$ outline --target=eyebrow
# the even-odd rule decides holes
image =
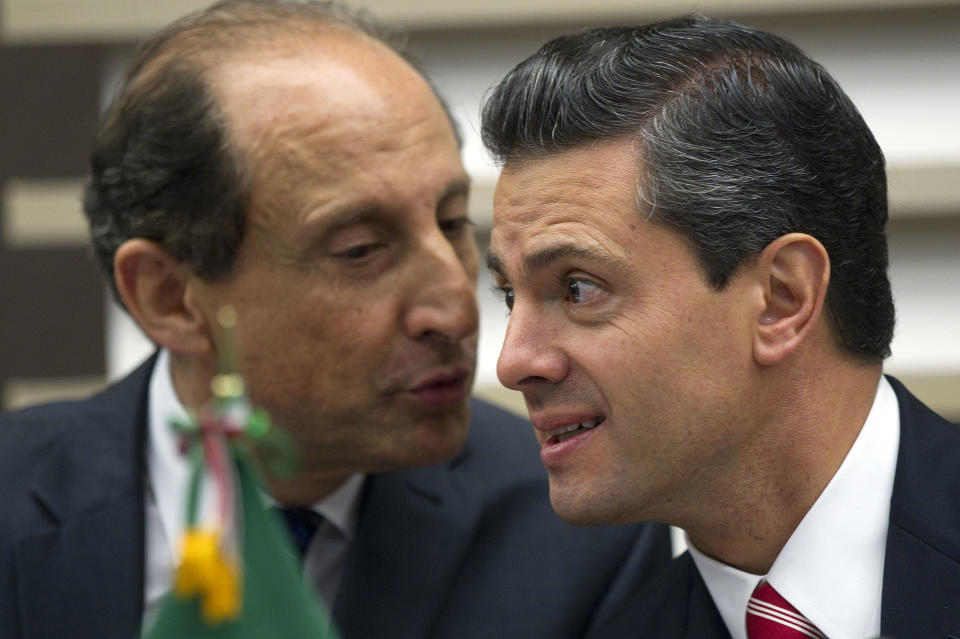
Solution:
[[[594,247],[568,243],[563,243],[541,248],[524,257],[522,265],[523,273],[528,276],[533,275],[564,259],[577,258],[595,263],[608,264],[613,264],[617,261],[608,254]],[[487,254],[487,268],[499,276],[505,277],[502,259],[492,251]]]
[[[486,258],[486,263],[487,269],[494,273],[503,277],[504,275],[502,264],[502,260],[494,252],[488,252]]]
[[[309,226],[316,228],[315,234],[319,236],[329,234],[341,229],[365,223],[392,219],[393,217],[389,212],[372,203],[350,203],[325,214]],[[437,201],[438,207],[459,197],[468,198],[471,184],[469,177],[464,175],[451,180],[441,194]]]
[[[438,203],[442,203],[458,197],[468,198],[471,185],[471,181],[468,176],[464,175],[450,181],[438,201]]]

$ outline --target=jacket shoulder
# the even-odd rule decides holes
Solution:
[[[960,463],[960,425],[951,423],[925,405],[896,380],[888,377],[896,393],[900,410],[900,444],[891,509],[891,522],[905,528],[935,544],[955,557],[960,557],[960,542],[955,533],[960,527],[960,474],[956,470]]]
[[[44,404],[0,414],[0,503],[4,503],[8,513],[28,506],[30,488],[41,475],[67,485],[84,485],[87,459],[133,459],[140,442],[140,429],[145,424],[146,388],[152,366],[152,359],[124,379],[90,398]]]

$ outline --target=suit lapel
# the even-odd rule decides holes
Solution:
[[[900,404],[901,426],[900,450],[892,500],[884,571],[881,622],[883,636],[898,639],[913,637],[943,638],[952,635],[960,638],[960,517],[957,512],[960,501],[960,479],[958,453],[960,449],[960,427],[947,422],[922,405],[897,382],[891,379]]]
[[[460,561],[469,544],[480,513],[481,505],[477,482],[464,481],[457,468],[467,455],[463,453],[447,466],[423,468],[371,476],[368,480],[356,536],[353,542],[333,615],[340,627],[357,632],[344,638],[372,636],[429,637],[431,625],[442,608],[443,600],[436,595],[447,591],[457,573]]]
[[[926,637],[941,639],[952,635],[960,638],[960,563],[903,528],[892,524],[888,533],[882,608],[882,636],[897,639],[906,639],[912,637]]]
[[[690,580],[686,631],[683,636],[687,639],[730,639],[730,634],[691,556],[687,555],[689,560]]]
[[[82,414],[71,416],[69,435],[58,440],[56,449],[46,456],[31,495],[50,523],[24,534],[16,544],[16,579],[22,619],[30,625],[24,628],[24,636],[33,639],[68,637],[86,638],[133,637],[139,628],[143,599],[144,490],[143,435],[145,428],[145,402],[143,395],[152,361],[122,383],[83,405]]]

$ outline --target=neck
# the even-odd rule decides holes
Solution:
[[[272,478],[268,479],[268,490],[272,497],[282,504],[288,506],[294,506],[307,507],[320,501],[329,496],[343,485],[351,475],[347,474],[330,475],[311,473],[303,473],[291,479],[280,479]]]
[[[751,442],[730,466],[730,474],[712,483],[709,493],[700,497],[700,503],[711,505],[691,514],[689,526],[683,524],[692,542],[704,553],[731,566],[755,574],[766,574],[795,529],[834,476],[860,432],[872,405],[881,373],[880,365],[867,366],[836,362],[834,366],[826,365],[805,369],[816,373],[799,376],[788,370],[773,378],[764,390],[765,405],[772,408],[762,422],[755,424]]]

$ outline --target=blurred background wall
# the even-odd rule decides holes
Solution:
[[[489,239],[492,191],[498,173],[479,144],[478,108],[485,91],[511,67],[552,36],[589,26],[648,21],[690,10],[740,20],[788,37],[827,67],[858,105],[886,153],[889,174],[891,270],[899,322],[887,370],[903,378],[926,402],[960,421],[960,7],[960,1],[886,0],[702,0],[693,4],[662,0],[471,0],[369,0],[360,3],[385,21],[406,27],[412,48],[449,101],[465,137],[464,160],[475,181],[471,204],[482,249]],[[152,348],[109,301],[96,267],[88,254],[79,197],[95,120],[138,40],[177,16],[207,4],[196,0],[2,0],[0,15],[0,406],[8,408],[55,397],[85,394],[130,369]],[[484,273],[479,284],[482,322],[477,392],[523,412],[522,399],[498,386],[494,368],[507,317]]]

